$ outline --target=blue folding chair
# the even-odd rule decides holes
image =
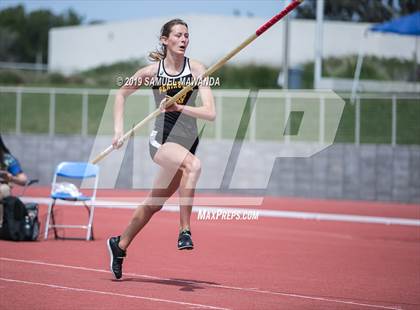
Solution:
[[[57,228],[68,228],[87,229],[86,240],[93,240],[93,226],[94,206],[98,184],[99,172],[99,167],[100,166],[84,162],[62,162],[57,167],[54,174],[50,198],[52,199],[49,205],[45,228],[44,239],[48,239],[48,232],[51,227],[54,231],[54,235],[55,239],[65,239],[57,234]],[[63,200],[69,202],[74,202],[74,204],[81,203],[88,211],[88,225],[62,225],[56,224],[54,216],[54,207],[57,200]],[[94,184],[92,190],[92,194],[88,196],[81,194],[77,195],[67,192],[61,192],[54,190],[61,184],[57,183],[57,178],[68,180],[69,179],[76,179],[80,181],[87,179],[94,179]],[[70,238],[73,239],[81,239],[79,238]]]

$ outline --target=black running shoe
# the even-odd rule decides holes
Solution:
[[[191,233],[189,230],[185,230],[185,231],[180,232],[178,240],[178,250],[192,250],[193,248],[193,242],[191,237]]]
[[[122,267],[123,259],[126,255],[126,251],[122,250],[118,245],[120,240],[120,236],[116,237],[112,237],[107,240],[107,244],[110,256],[110,267],[111,271],[116,279],[120,279],[122,276]]]

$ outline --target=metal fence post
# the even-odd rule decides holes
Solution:
[[[285,128],[286,132],[284,132],[285,138],[285,142],[286,144],[290,143],[291,117],[291,100],[290,93],[288,92],[286,93],[285,104]],[[288,122],[288,121],[290,121],[289,125]]]
[[[81,132],[82,136],[86,137],[88,133],[88,99],[89,94],[87,89],[83,91],[82,100],[82,125]]]
[[[396,146],[397,134],[397,99],[395,93],[392,97],[392,136],[391,141],[392,147],[394,147]]]
[[[55,110],[56,102],[55,89],[51,88],[53,89],[50,89],[50,96],[49,115],[49,135],[52,136],[54,135],[55,131]]]
[[[16,92],[16,125],[15,123],[16,129],[15,128],[16,134],[20,135],[21,133],[21,128],[22,110],[22,92],[21,88],[18,88]]]
[[[319,120],[319,142],[320,144],[324,144],[325,134],[325,99],[323,95],[321,95],[320,100]]]
[[[360,145],[360,107],[361,103],[360,100],[360,96],[357,96],[356,100],[355,113],[355,143],[356,145]]]
[[[256,120],[256,115],[257,111],[256,104],[254,101],[254,106],[252,109],[251,107],[250,125],[250,140],[251,142],[255,142],[256,140],[256,131],[257,127]]]

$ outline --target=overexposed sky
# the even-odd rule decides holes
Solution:
[[[120,1],[110,0],[71,0],[2,0],[0,3],[0,9],[17,5],[22,4],[28,12],[39,9],[48,9],[58,14],[72,8],[80,15],[85,17],[85,22],[90,22],[94,20],[113,21],[118,21],[140,19],[151,17],[169,16],[178,15],[180,16],[194,14],[234,15],[234,12],[243,16],[271,17],[279,12],[289,0],[200,0],[165,1],[157,0],[153,1],[139,0],[124,0]]]

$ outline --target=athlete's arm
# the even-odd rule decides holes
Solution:
[[[153,78],[156,74],[158,69],[158,63],[154,63],[139,70],[128,80],[128,82],[119,89],[116,94],[114,104],[114,137],[112,141],[114,148],[119,148],[122,144],[119,143],[119,139],[121,138],[124,133],[124,120],[124,106],[126,98],[133,93],[142,85],[145,80]]]
[[[204,82],[199,84],[199,93],[201,98],[202,106],[196,107],[186,105],[182,105],[174,104],[165,111],[170,111],[169,109],[181,112],[192,117],[198,118],[210,121],[214,120],[216,116],[216,111],[213,96],[209,85]],[[196,79],[202,75],[206,70],[204,66],[200,63],[198,61],[190,60],[191,70],[194,78]]]

